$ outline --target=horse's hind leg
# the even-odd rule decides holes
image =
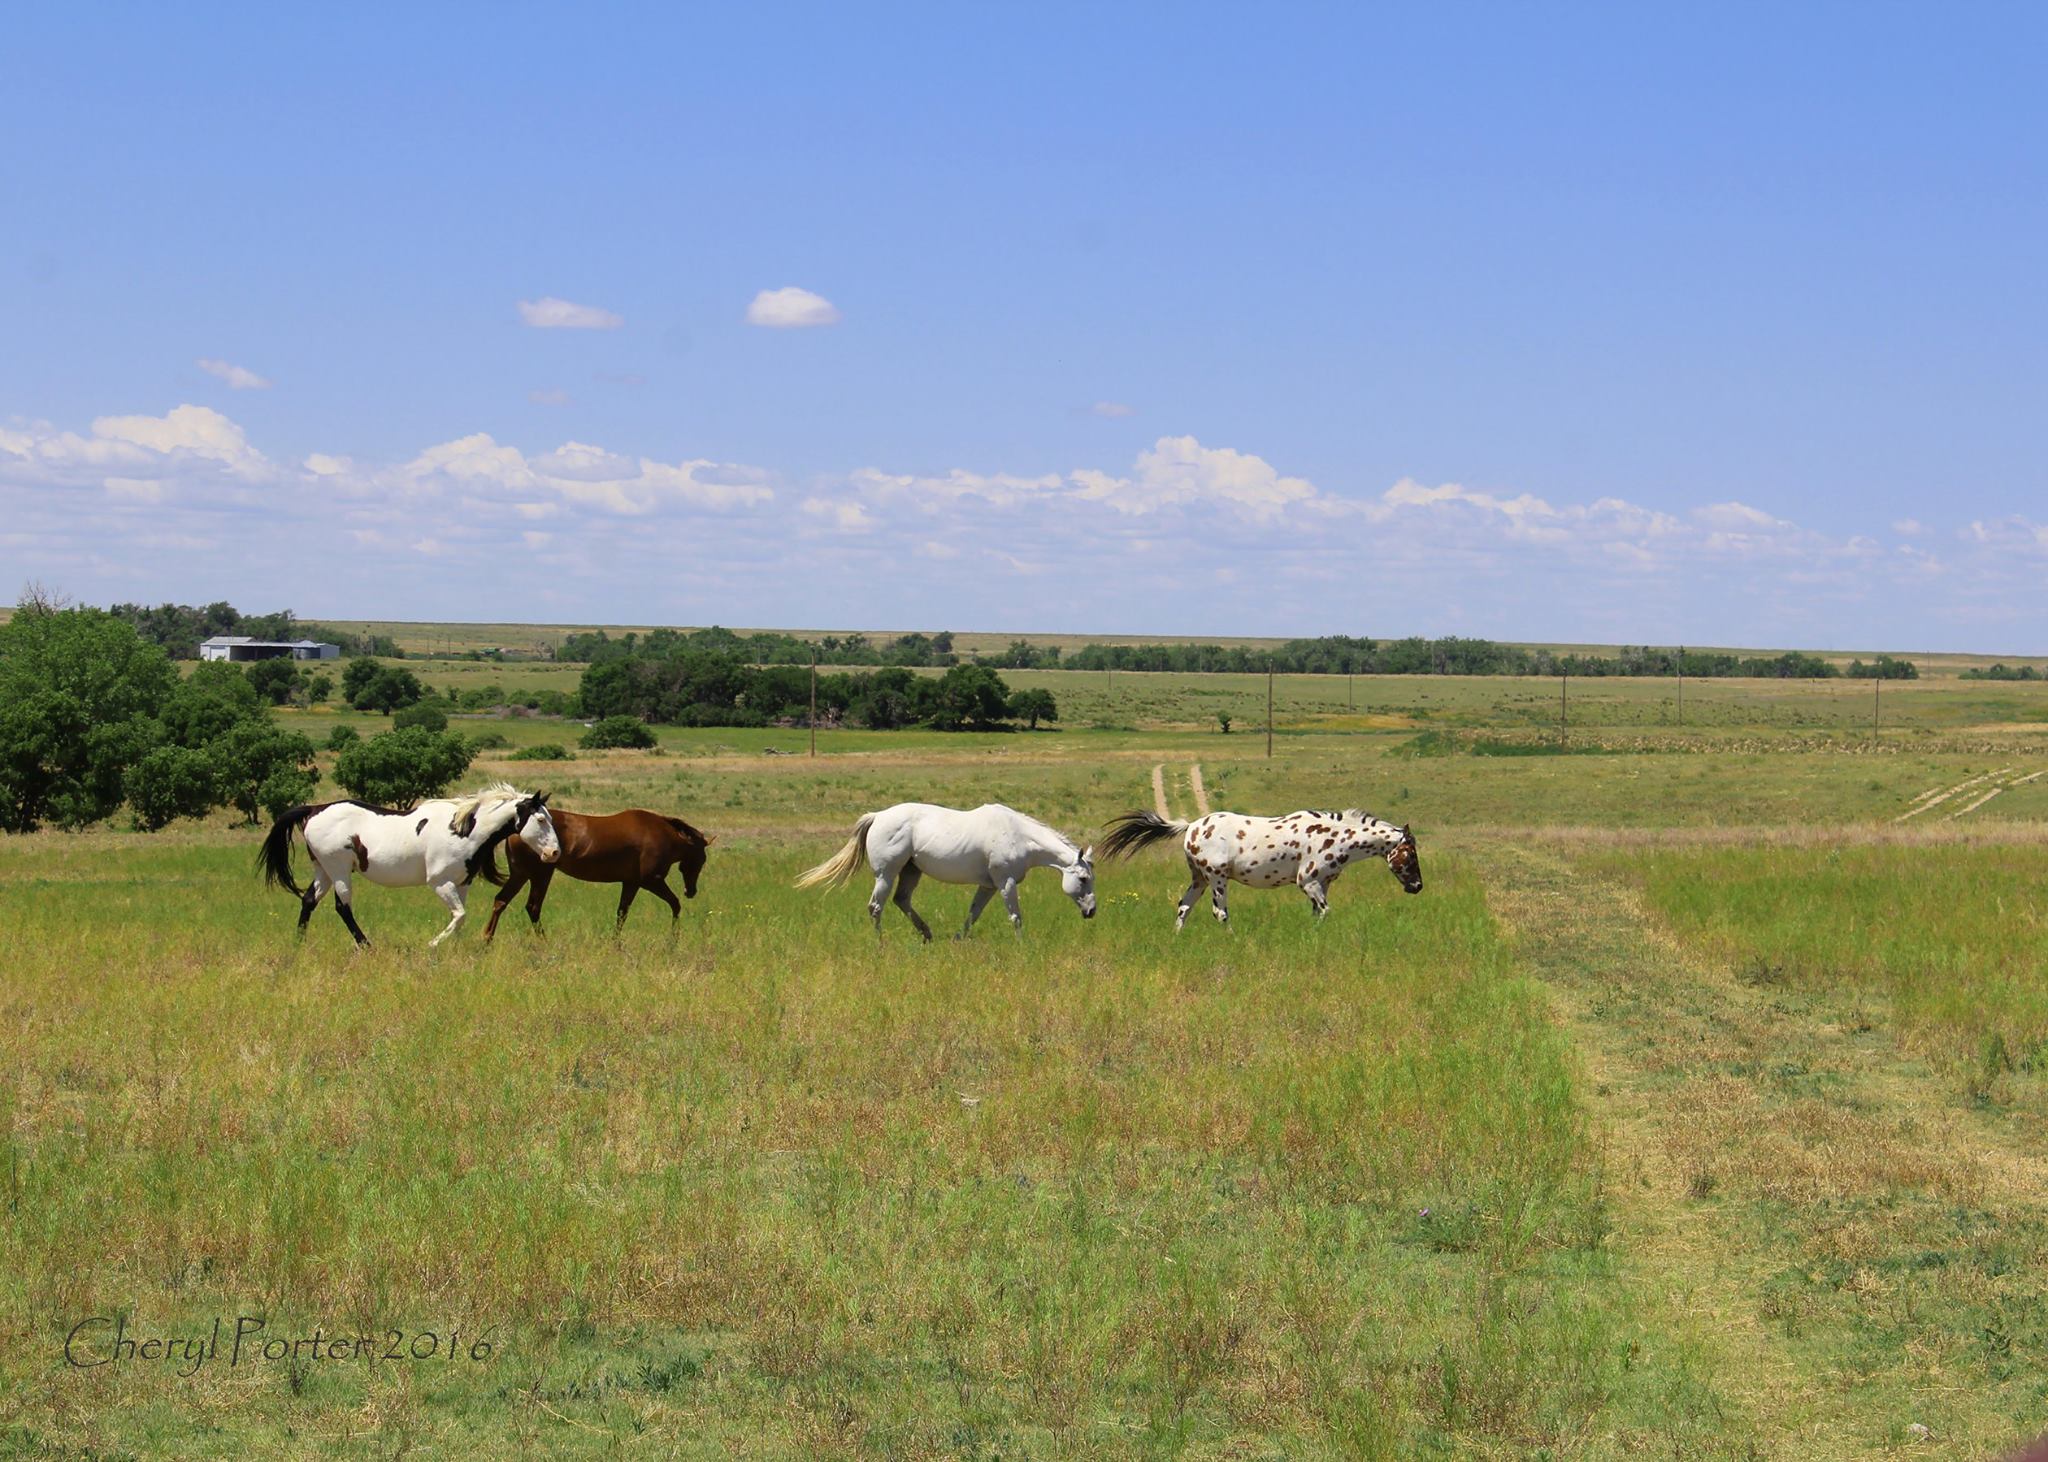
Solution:
[[[868,911],[877,933],[881,931],[881,918],[896,880],[896,871],[892,868],[877,868],[875,886],[868,905]]]
[[[435,886],[435,891],[451,911],[451,919],[448,925],[429,942],[429,948],[437,946],[458,929],[466,915],[465,887],[455,882],[445,882]]]
[[[1222,874],[1211,874],[1209,878],[1212,911],[1218,923],[1227,926],[1229,918],[1227,903],[1227,895],[1228,879]]]
[[[913,864],[904,869],[899,877],[893,901],[907,916],[920,935],[923,941],[929,943],[934,937],[926,921],[914,910],[911,900],[915,890],[922,878],[922,871]]]
[[[315,909],[330,887],[330,883],[316,863],[313,877],[302,897],[301,911],[297,923],[297,934],[302,937]]]
[[[635,881],[629,879],[622,885],[614,931],[615,935],[622,930],[630,908],[641,886]]]
[[[368,948],[370,943],[357,922],[352,911],[352,890],[350,879],[343,877],[331,879],[337,913],[359,948]]]

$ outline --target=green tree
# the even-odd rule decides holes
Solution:
[[[371,675],[360,680],[357,690],[349,696],[350,703],[356,710],[379,711],[388,715],[419,702],[425,690],[411,670],[393,666],[378,666]]]
[[[307,800],[320,779],[314,764],[315,749],[308,737],[276,727],[266,719],[249,719],[235,725],[206,747],[218,800],[234,805],[250,822],[256,821],[259,809],[275,816],[287,808]]]
[[[579,741],[584,749],[650,749],[656,745],[656,738],[644,722],[633,716],[619,715],[604,718],[591,727]]]
[[[938,679],[926,717],[929,724],[940,730],[958,730],[968,726],[985,727],[1001,721],[1008,711],[1009,699],[1007,687],[998,674],[984,665],[955,665]]]
[[[99,610],[54,608],[31,598],[0,631],[0,831],[30,831],[48,822],[77,828],[106,818],[122,803],[126,769],[164,741],[166,732],[156,717],[177,681],[176,670],[161,648],[147,643],[125,622]]]
[[[231,662],[201,662],[169,692],[158,715],[169,738],[177,744],[194,750],[217,738],[239,722],[262,715],[262,699],[246,675]]]
[[[152,750],[126,769],[123,789],[135,827],[153,833],[179,818],[204,816],[218,802],[210,758],[204,752],[184,747],[165,745]]]
[[[324,671],[312,674],[306,684],[305,691],[306,699],[309,705],[323,705],[330,699],[334,686],[333,677]]]
[[[1010,718],[1026,721],[1028,728],[1035,730],[1041,720],[1055,723],[1058,719],[1056,701],[1050,691],[1042,688],[1031,688],[1015,692],[1009,699],[1007,709]]]
[[[458,735],[415,727],[383,733],[345,748],[337,761],[335,779],[354,797],[379,805],[408,806],[422,799],[438,796],[467,770],[474,755],[467,741]]]
[[[261,699],[272,705],[285,705],[298,692],[306,687],[306,676],[293,659],[285,657],[256,661],[247,668],[246,678]]]
[[[357,743],[361,740],[360,734],[354,727],[347,724],[337,724],[331,728],[326,743],[326,749],[332,752],[340,752]]]

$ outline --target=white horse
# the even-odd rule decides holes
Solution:
[[[340,917],[359,947],[370,944],[352,914],[352,879],[356,874],[382,886],[431,886],[451,911],[450,923],[430,942],[430,948],[454,933],[464,919],[467,886],[490,859],[493,848],[514,834],[545,863],[553,864],[562,852],[543,793],[531,794],[500,782],[461,799],[424,801],[404,812],[350,800],[293,807],[276,820],[257,857],[268,884],[279,884],[302,898],[298,927],[301,934],[323,895],[332,888]],[[301,828],[316,871],[309,887],[301,891],[292,875],[292,837]]]
[[[1233,880],[1264,889],[1292,882],[1302,888],[1319,920],[1327,914],[1327,890],[1351,860],[1361,856],[1382,857],[1407,893],[1418,894],[1423,887],[1418,848],[1410,829],[1352,809],[1339,813],[1306,810],[1271,818],[1224,812],[1208,814],[1192,822],[1171,821],[1150,812],[1133,812],[1112,820],[1103,848],[1106,856],[1117,857],[1180,834],[1192,881],[1177,905],[1176,932],[1181,929],[1202,887],[1209,888],[1215,919],[1228,925],[1227,884]]]
[[[933,932],[911,904],[912,895],[925,874],[942,882],[978,886],[959,937],[966,937],[992,897],[1000,892],[1014,928],[1022,929],[1017,886],[1034,866],[1059,868],[1063,889],[1087,919],[1095,915],[1092,849],[1079,848],[1060,833],[1008,807],[989,803],[969,812],[922,803],[902,803],[860,817],[848,841],[835,856],[800,875],[795,886],[842,885],[865,858],[877,876],[868,910],[877,930],[893,884],[894,901],[928,943]]]

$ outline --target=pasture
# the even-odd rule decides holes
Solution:
[[[356,907],[377,948],[359,956],[329,909],[295,942],[296,902],[253,876],[257,832],[219,819],[158,833],[34,834],[1,846],[0,1123],[0,1442],[23,1455],[605,1455],[1793,1457],[1986,1456],[2048,1426],[2048,1018],[2039,893],[2048,855],[2048,687],[1930,679],[1883,688],[1883,730],[1869,735],[1870,683],[1687,682],[1683,724],[1668,682],[1576,681],[1561,755],[1555,682],[1359,677],[1281,677],[1275,756],[1264,757],[1262,677],[1008,674],[1055,689],[1064,729],[1025,735],[824,732],[814,761],[803,730],[660,730],[660,750],[521,763],[509,753],[581,728],[516,717],[467,778],[545,786],[566,809],[646,806],[684,815],[718,839],[679,929],[647,898],[614,941],[615,890],[556,880],[540,939],[513,913],[486,948],[481,883],[463,934],[429,952],[446,911],[424,890],[363,890]],[[1100,916],[1085,924],[1043,869],[1023,885],[1024,937],[988,917],[968,942],[922,945],[893,908],[877,941],[855,887],[800,895],[791,879],[840,845],[858,814],[900,799],[1010,803],[1079,838],[1131,807],[1200,808],[1362,806],[1417,830],[1427,888],[1413,899],[1371,863],[1339,880],[1320,928],[1297,891],[1234,890],[1227,932],[1200,909],[1172,935],[1185,869],[1170,848],[1099,869]],[[64,1338],[81,1320],[118,1317],[130,1337],[198,1337],[260,1316],[265,1338],[372,1336],[377,1357],[307,1355],[67,1365]],[[407,662],[434,686],[575,675],[571,666]],[[943,937],[960,922],[969,891],[926,883],[917,901]],[[376,717],[290,712],[310,734]]]

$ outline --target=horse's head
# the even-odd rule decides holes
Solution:
[[[559,860],[562,850],[557,832],[546,806],[548,794],[543,792],[523,797],[516,807],[511,826],[522,841],[544,864],[553,865]]]
[[[1062,887],[1067,896],[1074,900],[1084,918],[1094,918],[1097,907],[1094,885],[1094,867],[1091,846],[1080,851],[1074,862],[1061,868]]]
[[[1405,825],[1400,829],[1400,837],[1387,853],[1388,865],[1407,893],[1416,894],[1422,891],[1423,885],[1418,846],[1410,828]]]
[[[698,834],[695,839],[686,839],[682,854],[677,863],[684,883],[684,897],[696,898],[698,880],[706,863],[708,846],[715,839],[710,835]]]

